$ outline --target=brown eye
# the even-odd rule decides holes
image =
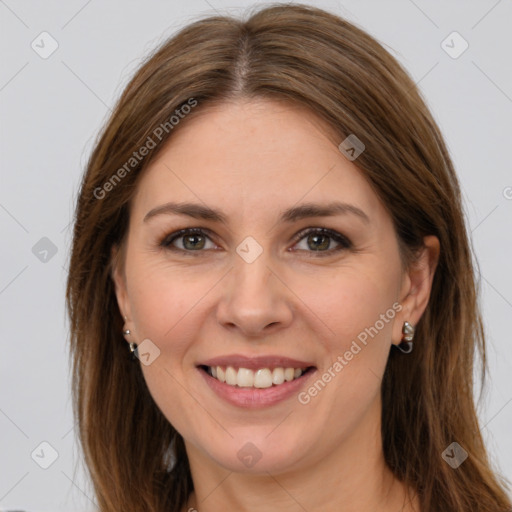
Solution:
[[[210,239],[202,229],[198,228],[187,228],[171,234],[164,238],[160,244],[161,246],[171,250],[180,250],[186,252],[199,252],[206,247],[207,241]]]
[[[337,232],[326,228],[309,228],[302,231],[296,235],[295,239],[300,242],[304,239],[306,247],[300,248],[298,250],[304,250],[308,252],[312,252],[332,254],[341,250],[351,248],[352,246],[351,242],[344,236]],[[331,247],[337,243],[338,247]]]
[[[328,249],[331,241],[330,237],[326,235],[322,234],[318,234],[314,233],[307,236],[307,242],[309,247],[313,250],[321,250]]]
[[[187,235],[181,237],[183,241],[182,243],[185,249],[195,250],[204,248],[205,240],[203,236],[195,234]]]

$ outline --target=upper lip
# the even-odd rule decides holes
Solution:
[[[214,367],[218,366],[225,367],[229,366],[239,368],[255,369],[266,368],[270,368],[270,369],[278,367],[289,368],[305,368],[315,366],[310,362],[277,355],[246,356],[238,354],[232,354],[215,357],[199,363],[197,366],[207,366]]]

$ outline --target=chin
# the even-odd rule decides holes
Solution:
[[[220,442],[215,446],[205,447],[208,454],[213,461],[227,470],[239,473],[255,474],[280,473],[294,469],[300,460],[304,458],[304,444],[296,440],[295,436],[287,435],[283,432],[279,435],[269,434],[269,430],[265,428],[265,432],[255,433],[251,435],[238,436],[228,441]],[[297,451],[299,446],[301,450]]]

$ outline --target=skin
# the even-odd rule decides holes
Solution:
[[[121,263],[113,271],[119,307],[131,332],[126,341],[152,340],[161,353],[150,365],[141,367],[151,395],[168,420],[185,439],[195,490],[184,509],[214,512],[226,510],[388,512],[420,510],[412,492],[396,480],[384,462],[380,429],[380,387],[390,348],[401,341],[403,321],[416,325],[427,305],[440,247],[436,237],[425,237],[425,247],[416,266],[406,269],[402,265],[392,219],[355,164],[343,156],[330,129],[306,109],[279,102],[255,99],[224,103],[184,122],[141,177],[131,208],[129,229]],[[199,361],[226,354],[281,355],[312,362],[318,370],[305,389],[349,349],[357,335],[373,324],[397,302],[402,308],[309,403],[302,405],[295,396],[265,409],[245,410],[223,401],[208,386],[195,366]],[[280,211],[305,202],[323,203],[345,201],[365,211],[369,224],[352,214],[309,218],[287,223],[277,222]],[[227,218],[225,223],[173,214],[159,214],[144,222],[144,216],[151,210],[170,201],[191,201],[221,210]],[[331,238],[310,241],[307,235],[294,242],[293,236],[308,227],[329,228],[350,239],[352,247],[333,252],[340,244]],[[184,237],[173,242],[176,252],[160,245],[161,240],[177,230],[191,227],[208,228],[212,234],[184,247]],[[264,252],[249,264],[235,250],[248,235],[255,239]],[[261,460],[247,468],[236,454],[249,441],[261,452]]]

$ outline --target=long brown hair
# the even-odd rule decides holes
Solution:
[[[142,65],[124,91],[93,149],[79,192],[66,297],[70,319],[74,410],[79,428],[79,438],[101,512],[180,511],[193,487],[183,440],[155,404],[147,388],[139,365],[130,361],[127,344],[122,335],[123,320],[116,301],[112,279],[112,248],[123,244],[127,232],[130,202],[141,174],[172,134],[205,106],[233,99],[257,97],[291,102],[306,107],[329,124],[339,136],[338,144],[349,134],[355,134],[367,147],[355,162],[391,214],[405,264],[410,264],[425,235],[436,235],[442,247],[428,306],[416,328],[415,351],[405,358],[391,353],[382,384],[382,431],[384,456],[394,475],[417,491],[423,511],[497,512],[511,509],[504,482],[493,473],[480,433],[473,395],[473,368],[475,355],[480,355],[485,379],[485,341],[470,247],[465,224],[458,181],[444,141],[413,81],[388,52],[365,32],[333,14],[305,5],[275,5],[258,11],[245,21],[219,15],[194,22],[164,43]],[[449,467],[441,454],[454,440],[470,455],[456,470]],[[168,119],[195,100],[194,110],[174,125]],[[142,159],[130,160],[143,145],[150,149]],[[176,463],[168,464],[171,444]]]

